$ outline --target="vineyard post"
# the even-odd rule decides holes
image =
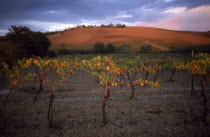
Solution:
[[[50,97],[49,98],[49,105],[48,114],[49,126],[50,128],[54,126],[53,117],[53,105],[54,99],[55,95],[54,97],[55,85],[55,72],[53,71],[56,71],[52,68],[55,67],[52,65],[54,65],[52,62],[51,70],[51,74],[52,76],[50,81],[51,93]]]
[[[202,120],[204,124],[208,125],[207,121],[206,120],[208,114],[207,101],[207,96],[205,94],[204,83],[203,83],[205,80],[206,79],[204,75],[200,80],[201,90],[201,95],[203,99],[203,103],[204,111],[202,115]]]
[[[191,96],[195,96],[194,85],[194,80],[193,67],[191,70]],[[192,49],[192,62],[194,59],[194,49]]]

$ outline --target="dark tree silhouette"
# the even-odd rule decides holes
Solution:
[[[110,43],[106,45],[108,46],[107,47],[108,53],[115,53],[116,51],[116,50],[115,46]]]
[[[106,50],[104,44],[102,43],[97,43],[94,45],[94,49],[96,53],[105,53]]]
[[[48,48],[49,48],[51,44],[47,37],[42,33],[40,32],[35,32],[30,30],[30,28],[23,26],[11,26],[11,28],[9,28],[9,33],[7,33],[6,37],[11,41],[14,43],[14,52],[17,56],[19,58],[27,57],[31,57],[33,55],[42,57],[47,55]]]

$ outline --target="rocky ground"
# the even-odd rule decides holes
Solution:
[[[50,94],[47,86],[44,87],[45,91],[38,96],[38,101],[34,102],[33,101],[34,94],[32,94],[17,90],[12,92],[9,101],[4,105],[3,103],[5,99],[7,91],[2,91],[0,95],[0,136],[3,137],[124,137],[199,137],[203,136],[206,137],[210,136],[210,126],[203,124],[199,118],[203,111],[202,100],[199,94],[194,97],[190,97],[190,77],[187,73],[183,78],[183,72],[177,72],[173,79],[176,81],[165,82],[169,76],[167,73],[160,77],[164,81],[161,89],[145,87],[146,88],[136,87],[135,98],[133,99],[129,99],[130,93],[128,87],[111,87],[111,97],[108,101],[106,110],[107,114],[108,124],[104,126],[102,123],[102,110],[101,110],[103,95],[103,86],[95,83],[95,78],[83,72],[77,72],[67,84],[58,85],[53,109],[54,113],[54,128],[48,128],[48,123],[47,114]],[[210,97],[209,90],[207,87],[208,101]],[[207,120],[210,124],[210,114],[208,114]],[[198,82],[196,87],[198,94],[199,92]],[[208,107],[210,111],[210,102],[208,102]]]

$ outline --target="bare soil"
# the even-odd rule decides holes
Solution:
[[[161,89],[146,87],[136,87],[135,98],[133,99],[129,99],[130,94],[129,87],[111,87],[111,97],[108,101],[106,110],[107,114],[108,124],[103,126],[102,121],[102,110],[101,110],[103,95],[103,86],[95,83],[95,77],[91,76],[84,72],[76,72],[67,84],[58,85],[53,109],[54,113],[54,128],[48,128],[48,123],[47,114],[50,94],[48,86],[44,86],[45,91],[38,96],[38,101],[34,102],[33,101],[34,94],[27,93],[22,91],[13,91],[8,102],[4,106],[3,102],[7,94],[0,94],[0,136],[3,137],[198,137],[202,136],[206,137],[210,136],[210,126],[203,124],[199,118],[203,111],[202,100],[199,94],[199,83],[196,83],[197,96],[193,97],[190,96],[190,75],[185,72],[177,72],[174,77],[174,81],[167,82],[167,78],[169,78],[169,72],[160,77],[165,81],[163,84]],[[209,87],[207,86],[206,92],[209,100]],[[207,120],[210,124],[210,114],[208,114]],[[33,81],[27,85],[37,83]],[[210,109],[210,103],[208,100],[208,108]],[[150,75],[151,80],[153,76]]]

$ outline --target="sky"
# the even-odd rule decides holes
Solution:
[[[0,35],[3,35],[8,32],[8,29],[11,25],[24,26],[30,27],[32,31],[49,31],[62,30],[68,27],[71,27],[79,25],[96,25],[114,23],[114,24],[119,23],[125,24],[128,26],[144,26],[167,29],[176,30],[199,31],[210,31],[210,0],[0,0]]]

